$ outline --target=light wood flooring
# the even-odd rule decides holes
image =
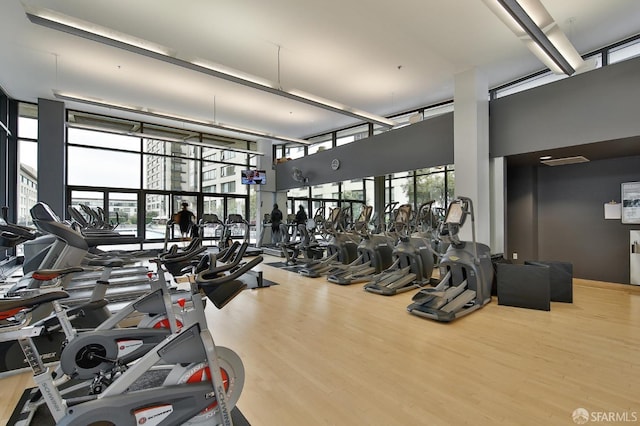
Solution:
[[[439,323],[410,315],[405,311],[413,292],[387,297],[364,292],[361,284],[342,286],[329,283],[324,278],[310,279],[262,264],[265,277],[280,284],[269,288],[244,291],[220,312],[208,303],[208,319],[217,344],[232,348],[243,358],[247,376],[238,406],[253,426],[362,425],[573,425],[572,412],[579,407],[592,412],[613,412],[640,419],[640,287],[574,280],[574,304],[553,303],[550,312],[499,306],[495,297],[489,305],[450,324]],[[27,373],[0,379],[0,424],[5,423],[24,388],[33,384]],[[280,260],[265,255],[265,263]]]

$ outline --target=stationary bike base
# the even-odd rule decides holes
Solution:
[[[244,383],[244,366],[239,356],[232,350],[226,347],[218,346],[216,350],[226,393],[226,404],[231,408],[236,405],[240,396]],[[176,384],[191,383],[210,380],[209,373],[209,369],[205,362],[195,363],[185,366],[177,366],[173,368],[165,380],[163,386]],[[195,425],[210,424],[211,418],[217,415],[218,411],[217,406],[217,402],[213,402],[211,405],[183,425]]]

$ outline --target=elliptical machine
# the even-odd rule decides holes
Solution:
[[[459,197],[450,203],[445,219],[440,225],[438,237],[441,241],[451,244],[440,260],[440,267],[441,281],[433,288],[424,288],[411,298],[414,302],[407,307],[409,313],[443,322],[448,322],[472,312],[489,303],[491,299],[491,287],[494,273],[491,258],[490,249],[487,245],[476,242],[474,214],[472,200],[466,197]],[[472,234],[472,242],[461,241],[458,236],[459,231],[466,221],[467,216],[471,216]]]
[[[360,236],[361,240],[357,247],[357,257],[360,263],[352,267],[339,270],[329,274],[326,281],[342,285],[347,285],[358,283],[368,282],[375,278],[375,275],[380,273],[390,267],[393,263],[393,252],[396,242],[394,238],[385,234],[372,234],[368,226],[371,217],[372,206],[363,206],[363,211],[354,224],[354,231]]]
[[[396,236],[398,241],[392,252],[393,264],[379,274],[375,276],[373,280],[364,285],[364,290],[372,293],[389,296],[412,290],[430,283],[434,265],[430,242],[425,237],[412,235],[412,225],[411,220],[413,213],[411,204],[405,204],[399,207],[393,227]]]

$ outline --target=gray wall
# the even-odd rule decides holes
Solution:
[[[505,251],[508,256],[518,252],[518,262],[531,259],[550,260],[566,260],[574,263],[575,277],[629,283],[628,236],[629,226],[603,219],[603,203],[612,200],[620,201],[620,183],[626,181],[640,181],[640,158],[632,157],[557,167],[509,167],[506,175],[507,212]],[[501,157],[538,151],[636,137],[640,135],[640,57],[499,99],[490,102],[490,157]],[[451,113],[277,166],[277,189],[284,190],[299,186],[291,177],[293,166],[298,167],[309,177],[311,185],[340,181],[453,163],[453,117]],[[340,170],[332,171],[329,164],[334,157],[342,162]]]
[[[531,260],[538,259],[538,217],[537,210],[538,204],[537,181],[537,167],[527,167],[513,168],[507,167],[507,199],[505,232],[506,246],[505,257],[512,259],[517,263],[521,263],[525,260]],[[514,259],[514,253],[517,253],[517,259]]]
[[[408,126],[387,132],[359,141],[277,165],[276,170],[277,191],[281,191],[302,186],[292,179],[293,167],[298,167],[309,180],[309,185],[315,185],[373,176],[380,176],[391,173],[449,164],[453,164],[453,113],[448,113]],[[338,159],[341,163],[340,168],[335,171],[330,168],[332,159]]]
[[[640,61],[639,57],[498,99],[490,101],[490,157],[503,157],[537,151],[640,136],[639,102],[640,98]],[[354,179],[453,163],[453,112],[415,124],[282,164],[276,166],[277,190],[280,191],[300,186],[290,177],[293,167],[299,168],[310,180],[311,185]],[[331,171],[330,164],[335,157],[343,163],[338,171]]]
[[[518,262],[530,259],[571,261],[574,265],[574,276],[581,278],[625,283],[629,283],[628,231],[631,227],[614,220],[604,220],[603,203],[613,200],[620,201],[620,183],[628,181],[640,181],[640,157],[622,157],[587,163],[555,167],[541,166],[508,167],[506,182],[507,198],[506,251],[511,259],[514,252],[518,253]],[[490,105],[491,156],[505,156],[542,150],[611,141],[612,150],[616,150],[617,139],[632,138],[640,135],[640,122],[638,108],[640,97],[640,58],[636,58],[564,80],[492,101]]]
[[[508,193],[510,197],[508,207],[508,239],[509,253],[518,252],[519,256],[518,262],[529,259],[570,261],[574,266],[574,276],[581,278],[622,283],[629,283],[629,230],[640,229],[640,225],[623,225],[620,220],[604,220],[604,203],[611,200],[620,201],[621,182],[640,181],[640,157],[636,156],[555,167],[521,167],[508,170]]]
[[[625,138],[640,135],[640,57],[598,69],[579,75],[495,100],[490,102],[490,151],[492,158],[543,150]]]

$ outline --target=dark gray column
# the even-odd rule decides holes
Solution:
[[[0,118],[3,126],[0,130],[0,202],[0,206],[4,206],[7,205],[7,194],[8,186],[7,182],[8,168],[8,158],[7,154],[8,142],[8,136],[5,130],[7,124],[8,116],[8,98],[0,89]]]
[[[62,219],[65,215],[66,207],[65,191],[66,179],[65,132],[65,108],[63,102],[44,99],[38,99],[38,200],[47,203]]]
[[[383,223],[385,219],[382,215],[386,202],[385,197],[386,193],[385,188],[385,176],[376,176],[374,179],[374,212],[378,212],[378,222],[376,225]]]
[[[18,142],[17,137],[18,129],[18,102],[14,100],[9,100],[8,107],[8,127],[10,134],[7,139],[7,149],[6,153],[7,159],[6,192],[5,205],[9,207],[8,216],[9,222],[15,222],[17,218],[18,188],[18,177],[19,173],[17,161],[18,157]]]

